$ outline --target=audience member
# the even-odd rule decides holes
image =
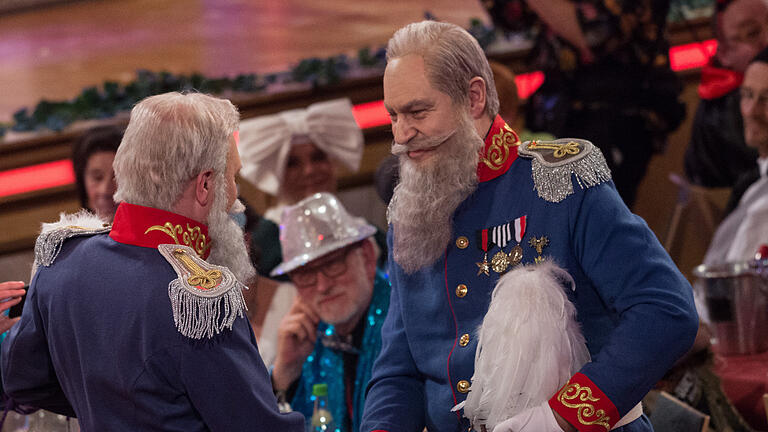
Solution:
[[[9,317],[7,311],[12,307],[21,302],[22,297],[25,293],[24,286],[25,286],[24,282],[18,281],[8,281],[0,283],[0,335],[0,341],[3,340],[5,332],[9,330],[15,323],[19,321],[19,317]]]
[[[334,161],[338,162],[354,172],[358,169],[363,149],[363,135],[352,114],[352,105],[347,98],[312,104],[304,109],[297,109],[241,121],[241,143],[239,148],[243,163],[242,176],[264,192],[277,198],[276,204],[265,212],[264,217],[279,225],[283,207],[294,204],[313,193],[322,192],[337,192],[337,175]]]
[[[115,156],[116,198],[120,203],[111,227],[87,213],[64,217],[57,224],[46,224],[36,244],[36,269],[22,316],[2,346],[2,379],[6,392],[14,401],[77,417],[84,430],[212,430],[304,431],[301,416],[280,414],[248,321],[244,318],[243,281],[249,281],[255,273],[249,261],[243,233],[228,213],[243,211],[236,197],[235,176],[241,166],[236,147],[239,113],[229,101],[201,94],[166,93],[144,99],[134,107],[123,141]]]
[[[103,219],[111,221],[114,216],[117,206],[113,198],[116,188],[113,167],[114,158],[123,136],[123,130],[116,126],[102,126],[87,131],[74,143],[72,156],[76,187],[82,208],[88,209]]]
[[[381,348],[380,328],[388,308],[390,286],[384,274],[377,269],[372,236],[377,230],[360,218],[351,217],[335,196],[320,192],[284,210],[281,227],[281,243],[285,252],[284,262],[275,269],[275,274],[288,273],[299,291],[289,312],[280,323],[277,354],[272,371],[272,384],[280,399],[290,400],[291,408],[310,418],[313,409],[312,386],[322,382],[328,385],[329,403],[338,431],[359,431],[365,392],[373,363]]]
[[[760,50],[768,46],[768,0],[724,0],[716,2],[716,12],[713,18],[713,25],[718,42],[718,48],[709,65],[703,68],[699,90],[700,101],[691,130],[691,139],[685,154],[684,164],[686,175],[692,183],[706,187],[733,187],[742,174],[753,167],[756,153],[744,140],[743,127],[739,107],[739,88],[747,65]]]
[[[653,153],[665,147],[667,134],[676,128],[684,118],[685,105],[677,99],[683,87],[676,75],[670,70],[665,32],[669,2],[650,0],[627,1],[575,0],[495,0],[484,2],[496,26],[509,31],[534,31],[537,35],[531,55],[531,64],[546,74],[545,84],[529,99],[527,125],[530,129],[546,131],[560,137],[576,136],[591,140],[601,148],[613,173],[613,181],[626,204],[631,207],[635,200],[637,190]]]
[[[264,216],[250,233],[252,244],[261,251],[261,257],[257,262],[257,271],[262,275],[269,275],[282,259],[278,230],[282,209],[318,192],[337,192],[336,162],[355,172],[358,168],[363,150],[363,135],[352,113],[352,105],[348,99],[339,99],[312,104],[304,109],[297,109],[242,121],[240,152],[243,162],[242,176],[262,191],[276,197],[276,205],[267,210]],[[258,301],[263,305],[269,305],[261,327],[259,342],[265,361],[268,365],[273,354],[269,347],[276,347],[277,327],[269,324],[279,322],[293,304],[285,289],[275,296],[267,290],[257,292]],[[384,233],[376,232],[378,255],[383,263],[386,258],[386,242]],[[285,275],[278,275],[276,279],[285,281]]]
[[[499,114],[515,131],[519,131],[519,137],[521,141],[542,140],[554,140],[554,136],[545,132],[534,132],[526,128],[525,121],[525,117],[521,111],[518,89],[515,79],[515,75],[510,68],[495,61],[489,61],[498,95],[499,101]]]
[[[267,276],[281,260],[281,255],[277,227],[283,206],[291,205],[316,192],[336,193],[337,185],[336,161],[354,172],[358,169],[363,149],[363,135],[352,114],[352,105],[347,98],[312,104],[305,109],[297,109],[241,121],[241,143],[239,148],[243,163],[242,176],[262,191],[276,198],[276,204],[265,211],[263,218],[251,233],[252,241],[260,247],[262,255],[256,270]]]
[[[705,257],[705,264],[716,264],[726,262],[743,261],[753,259],[761,245],[768,244],[768,162],[768,49],[760,52],[747,68],[740,90],[740,108],[743,121],[743,133],[746,144],[758,151],[757,163],[753,162],[752,168],[743,174],[733,191],[729,207],[733,207],[733,211],[721,223],[715,234]]]
[[[280,321],[290,306],[296,294],[296,290],[292,283],[270,278],[257,273],[255,281],[250,286],[256,287],[243,293],[248,310],[247,314],[258,343],[259,352],[266,366],[270,366],[274,360],[277,341],[277,330]],[[261,218],[245,201],[245,212],[236,215],[238,222],[244,230],[246,241],[249,251],[252,264],[257,265],[261,255],[261,246],[251,240],[251,233],[260,222]]]

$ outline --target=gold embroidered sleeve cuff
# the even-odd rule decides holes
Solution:
[[[619,421],[619,414],[616,407],[604,393],[586,376],[577,372],[549,401],[550,407],[581,432],[607,432]]]

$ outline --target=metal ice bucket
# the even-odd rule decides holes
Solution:
[[[697,292],[704,300],[716,340],[713,348],[722,355],[753,354],[768,350],[768,259],[713,265],[701,265],[695,268],[693,272],[698,279],[695,285]]]

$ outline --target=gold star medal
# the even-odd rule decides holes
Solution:
[[[488,252],[489,248],[488,233],[488,229],[484,229],[478,232],[480,240],[478,243],[480,248],[484,253],[482,262],[475,263],[479,268],[477,275],[484,274],[488,276],[490,275],[490,264],[488,261]]]

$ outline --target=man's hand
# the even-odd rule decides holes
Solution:
[[[287,390],[293,382],[300,377],[303,363],[307,357],[312,351],[317,338],[316,332],[319,319],[317,314],[297,296],[294,300],[292,307],[281,322],[278,331],[277,353],[272,374],[272,379],[275,390]]]
[[[25,284],[24,282],[16,281],[0,282],[0,312],[4,312],[21,301],[21,297],[24,295],[25,291],[23,288]],[[10,318],[4,314],[0,314],[0,334],[10,329],[15,323],[19,321],[20,317]]]
[[[551,409],[547,401],[536,407],[530,408],[515,416],[497,425],[492,432],[574,432],[577,430]]]

